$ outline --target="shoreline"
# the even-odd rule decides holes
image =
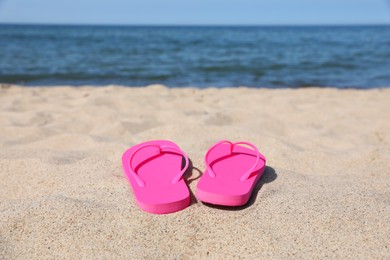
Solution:
[[[347,87],[327,86],[323,86],[311,85],[305,86],[305,85],[294,87],[295,86],[275,87],[269,87],[265,86],[259,87],[252,87],[243,85],[237,86],[225,86],[221,87],[212,85],[204,87],[194,86],[172,86],[161,84],[150,84],[141,86],[133,85],[135,86],[125,85],[112,84],[102,85],[83,85],[85,84],[77,85],[38,85],[28,85],[9,83],[0,83],[0,89],[16,88],[20,87],[21,88],[62,88],[66,87],[73,88],[107,88],[111,87],[128,88],[134,89],[138,88],[159,87],[163,87],[169,89],[201,89],[199,90],[208,89],[267,89],[271,90],[294,89],[325,89],[348,90],[365,90],[386,89],[390,88],[390,86],[361,87]]]

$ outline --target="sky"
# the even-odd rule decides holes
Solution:
[[[0,0],[0,23],[55,24],[98,24],[165,25],[305,25],[366,24],[390,24],[390,0]]]

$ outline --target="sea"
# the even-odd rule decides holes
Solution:
[[[365,89],[390,86],[390,26],[211,26],[99,26],[23,25],[1,24],[0,29],[0,82],[30,86],[76,85],[88,85],[101,86],[114,84],[128,86],[144,86],[152,84],[162,84],[172,87],[235,87],[244,86],[256,88],[297,88],[314,86],[325,87]]]

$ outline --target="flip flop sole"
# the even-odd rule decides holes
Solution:
[[[163,214],[172,213],[186,208],[190,203],[190,194],[187,186],[183,178],[175,183],[171,182],[182,169],[182,156],[176,153],[168,152],[163,152],[156,155],[156,146],[159,147],[163,146],[168,147],[172,147],[180,149],[175,143],[164,140],[157,140],[143,143],[132,147],[125,152],[122,157],[122,162],[125,175],[130,183],[136,200],[141,209],[147,212],[157,214]],[[134,176],[130,173],[129,166],[132,157],[132,165],[139,178],[145,183],[144,187],[140,186]],[[146,145],[150,145],[150,148],[147,147],[141,150],[139,148]]]

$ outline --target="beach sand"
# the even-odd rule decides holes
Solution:
[[[321,258],[390,258],[390,89],[356,90],[343,90],[314,88],[300,89],[253,89],[245,88],[171,89],[157,85],[144,88],[127,88],[118,86],[98,87],[34,87],[2,86],[0,93],[0,258],[117,258],[138,259],[175,258],[179,259],[200,258],[224,259],[272,257]],[[193,198],[190,206],[182,211],[166,215],[154,215],[142,212],[136,204],[129,184],[123,175],[120,156],[129,146],[152,139],[168,139],[177,143],[190,157],[193,168],[185,174],[191,191],[195,192],[198,179],[204,169],[203,156],[209,146],[220,139],[241,140],[255,143],[268,159],[266,171],[247,206],[238,208],[210,207]]]

